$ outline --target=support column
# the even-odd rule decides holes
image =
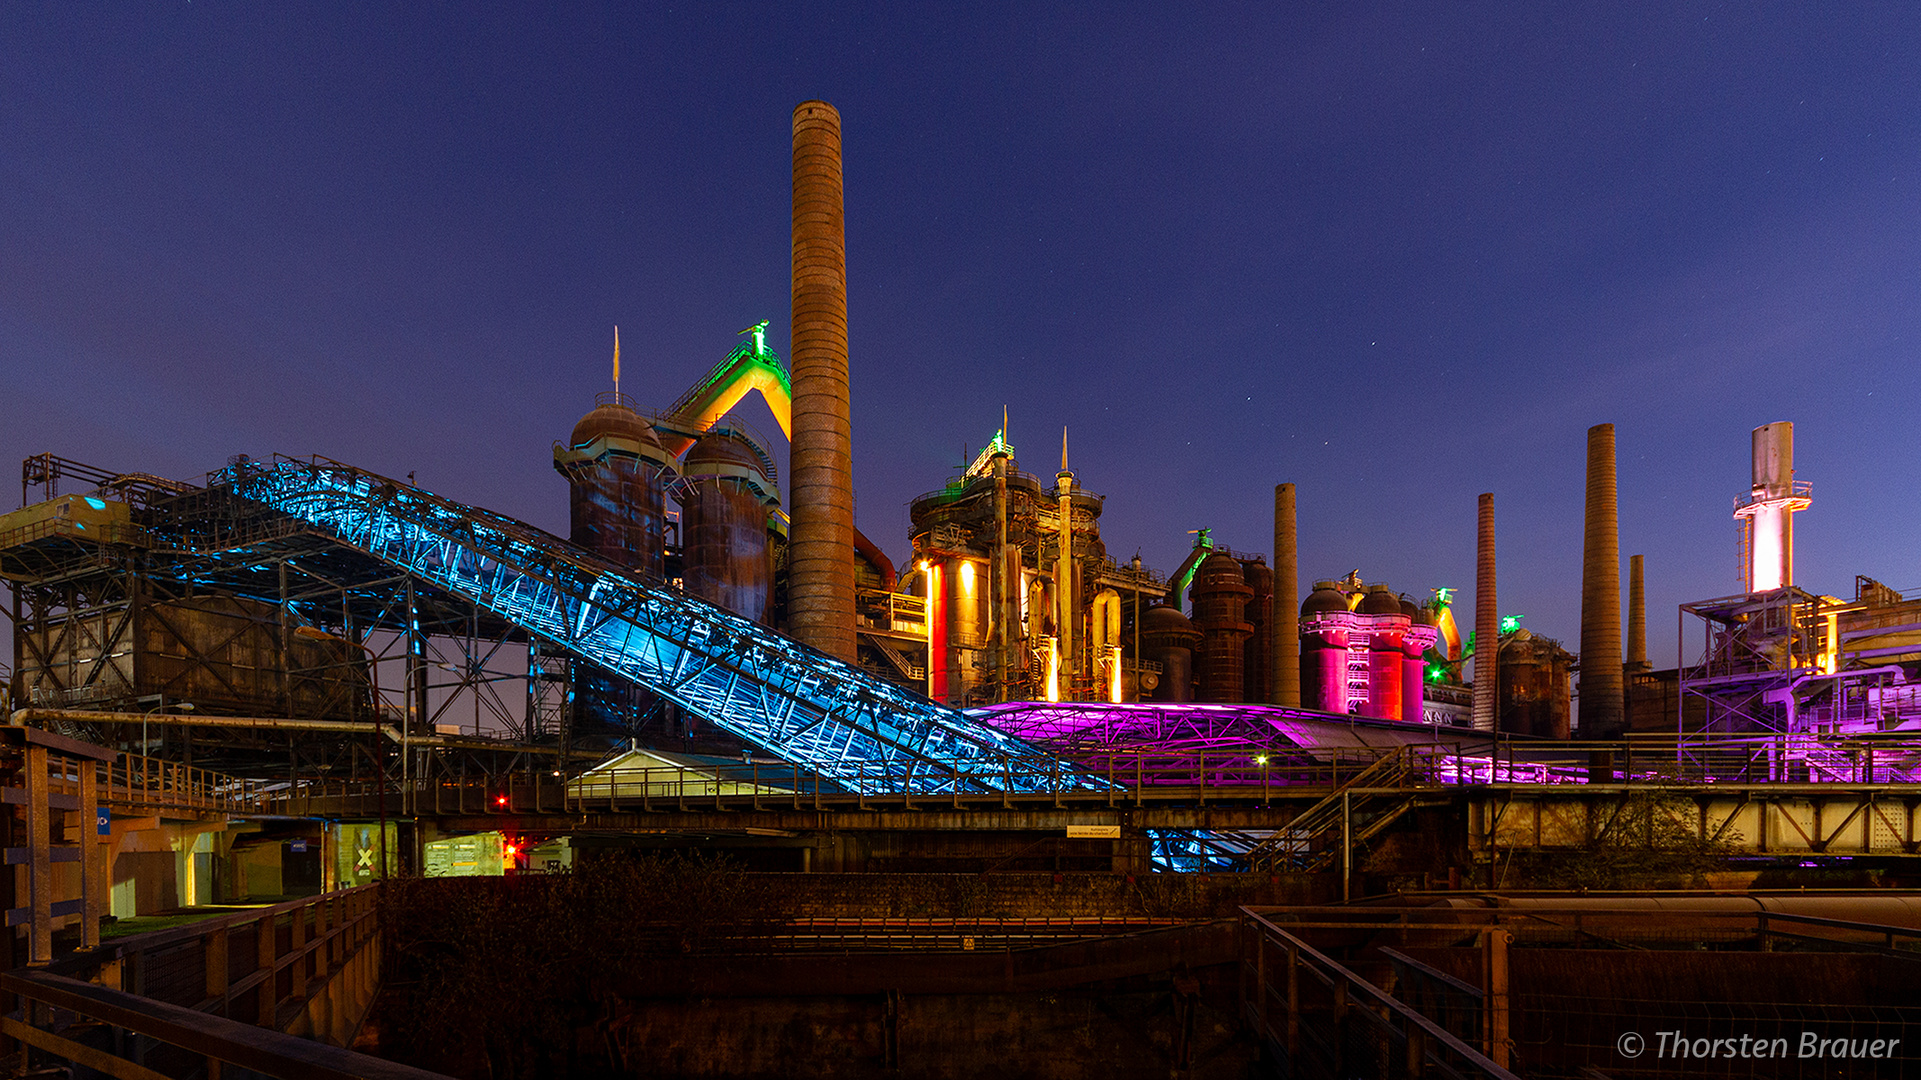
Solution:
[[[52,961],[52,891],[48,751],[44,746],[27,745],[25,754],[29,863],[29,965],[42,966]]]

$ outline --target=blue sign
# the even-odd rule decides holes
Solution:
[[[307,849],[307,840],[303,838],[292,839],[290,846],[290,851],[294,853],[304,853]]]
[[[105,806],[97,806],[97,836],[111,836],[110,819],[110,809]]]

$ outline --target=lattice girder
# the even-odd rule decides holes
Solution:
[[[933,793],[1041,789],[1040,770],[1013,763],[1052,756],[963,715],[721,609],[681,595],[520,522],[332,461],[236,464],[218,478],[235,493],[311,524],[345,543],[494,613],[542,640],[585,657],[772,753],[811,769],[852,791]],[[1105,787],[1099,778],[1077,777],[1073,786]]]

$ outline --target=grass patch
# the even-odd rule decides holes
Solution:
[[[147,933],[193,923],[254,908],[262,905],[243,905],[215,906],[211,905],[153,915],[122,918],[102,923],[100,936],[103,941]]]

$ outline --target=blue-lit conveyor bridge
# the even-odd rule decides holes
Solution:
[[[524,523],[336,462],[281,460],[272,465],[242,460],[216,476],[212,484],[305,523],[346,545],[475,605],[533,637],[594,662],[753,744],[852,792],[936,794],[1039,790],[1038,773],[1075,776],[1075,786],[1106,787],[1035,747],[748,620],[676,592]]]

